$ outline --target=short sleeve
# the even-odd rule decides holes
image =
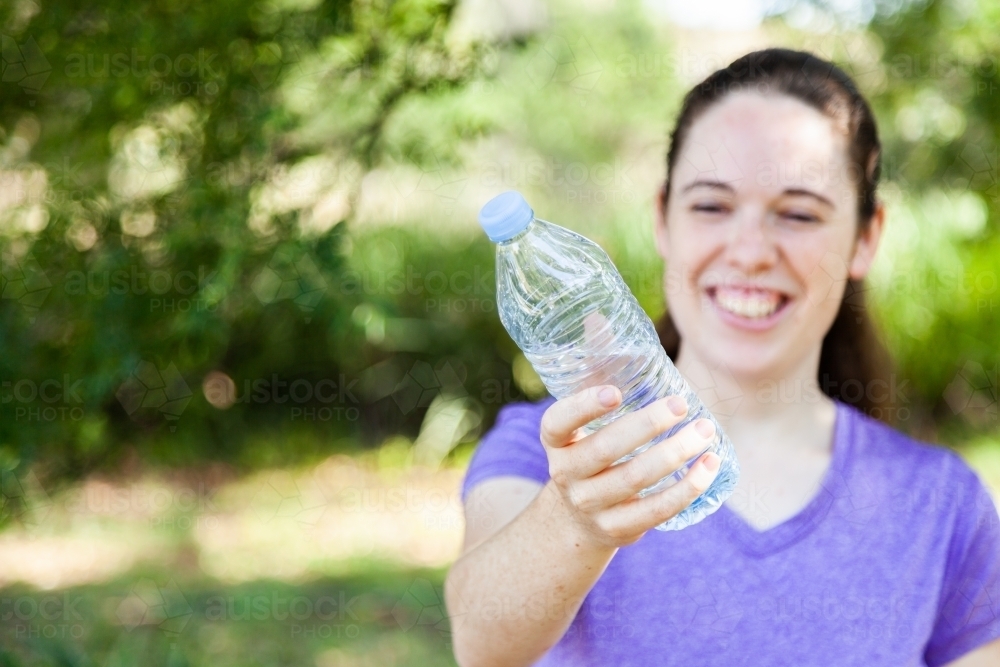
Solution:
[[[549,398],[537,403],[513,403],[502,408],[492,429],[485,434],[474,453],[463,481],[461,495],[463,504],[473,487],[490,478],[502,476],[514,476],[527,478],[544,484],[549,478],[547,457],[540,440],[540,428],[542,416],[554,399]]]
[[[938,615],[925,655],[926,664],[930,667],[944,665],[1000,637],[1000,516],[990,494],[974,472],[958,460],[958,469],[951,479],[961,489],[954,512],[955,527],[950,540]]]

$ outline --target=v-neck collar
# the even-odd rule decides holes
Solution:
[[[853,421],[849,412],[852,408],[835,400],[836,412],[833,430],[831,460],[818,491],[799,512],[779,524],[762,531],[753,527],[742,517],[723,503],[717,512],[716,521],[720,529],[742,550],[751,556],[762,557],[773,554],[794,544],[813,532],[828,514],[836,499],[842,495],[852,459],[853,433]]]

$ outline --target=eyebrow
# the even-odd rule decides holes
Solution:
[[[715,189],[722,189],[733,192],[734,188],[729,184],[723,181],[707,179],[697,179],[683,188],[681,193],[685,193],[697,187],[707,187]]]
[[[792,188],[784,190],[783,195],[801,196],[806,196],[811,197],[832,208],[835,208],[834,204],[830,199],[811,190],[800,188]]]
[[[681,193],[686,193],[691,190],[700,187],[725,190],[729,192],[734,192],[735,190],[730,184],[723,181],[706,179],[697,179],[683,188]],[[813,198],[834,209],[834,203],[828,198],[814,191],[803,188],[787,188],[782,193],[783,196],[805,196]]]

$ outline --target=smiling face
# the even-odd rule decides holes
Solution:
[[[690,127],[671,175],[671,188],[665,207],[661,201],[657,231],[658,248],[666,263],[665,286],[670,312],[682,339],[681,357],[691,357],[712,367],[721,366],[741,380],[783,379],[804,368],[815,377],[822,341],[838,311],[847,278],[860,279],[867,273],[880,236],[883,214],[880,206],[867,229],[859,233],[857,214],[858,195],[848,154],[848,136],[825,114],[789,96],[733,93],[707,109]]]

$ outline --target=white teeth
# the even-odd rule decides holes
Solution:
[[[720,292],[715,293],[716,302],[724,309],[735,314],[748,318],[755,319],[767,317],[777,310],[780,300],[751,296],[738,296]]]

